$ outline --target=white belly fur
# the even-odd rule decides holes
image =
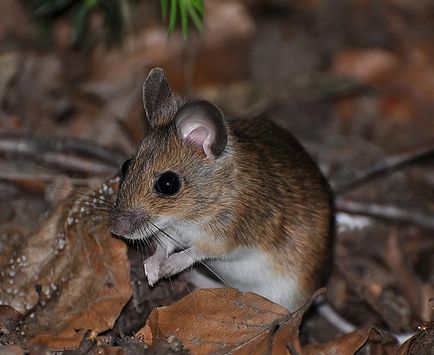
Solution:
[[[271,267],[271,263],[268,256],[259,248],[250,248],[240,247],[222,259],[208,260],[204,262],[212,269],[225,284],[226,286],[236,288],[242,291],[249,291],[254,292],[293,311],[303,304],[304,299],[298,287],[297,274],[285,276],[280,275]],[[200,225],[179,221],[172,228],[168,229],[168,233],[177,240],[178,246],[188,247],[195,244],[196,241],[205,238],[213,238],[206,235]],[[163,227],[167,223],[166,218],[161,218],[158,224]],[[169,219],[172,224],[174,219]]]
[[[253,249],[243,248],[239,248],[224,260],[212,260],[205,262],[221,277],[227,286],[237,288],[241,291],[249,291],[254,292],[293,311],[300,306],[304,300],[298,288],[297,275],[287,276],[287,277],[280,275],[272,269],[268,257],[264,252],[257,248]]]

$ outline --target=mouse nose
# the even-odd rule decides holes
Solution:
[[[148,220],[147,216],[144,212],[140,211],[126,211],[128,212],[123,212],[112,215],[110,220],[111,224],[111,232],[115,235],[122,237],[127,237],[132,234],[132,233],[143,225]]]

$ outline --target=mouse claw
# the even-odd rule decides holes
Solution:
[[[144,262],[144,271],[146,276],[148,280],[148,284],[151,288],[159,279],[159,266],[152,262],[148,262],[149,259]]]

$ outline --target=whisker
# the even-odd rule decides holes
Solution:
[[[175,244],[182,249],[186,249],[187,247],[172,237],[165,231],[152,222],[150,221],[149,223],[153,226],[160,232],[164,235]]]
[[[73,192],[85,197],[87,197],[91,199],[96,203],[99,203],[104,206],[111,207],[115,204],[114,203],[107,200],[104,197],[96,196],[100,193],[94,190],[91,190],[93,194],[86,193],[81,191],[74,190]]]
[[[147,249],[151,246],[149,241],[145,238],[146,239],[139,239],[139,243],[141,246],[141,252],[147,251]]]
[[[142,252],[144,248],[146,251],[151,245],[148,239],[149,238],[142,238],[137,240],[140,242],[138,243],[142,245]],[[144,224],[140,229],[140,233],[142,234],[147,235],[146,227]]]
[[[82,203],[76,203],[71,206],[72,207],[77,206],[82,207],[86,207],[92,210],[99,210],[106,211],[110,211],[113,209],[105,206],[92,205],[94,204],[88,202],[84,202]]]
[[[104,206],[110,207],[114,206],[114,203],[111,202],[106,200],[103,198],[98,196],[85,193],[84,193],[80,191],[74,191],[74,192],[83,196],[85,196],[93,199],[99,201],[100,204]],[[94,192],[95,194],[97,193],[95,192]]]
[[[154,239],[156,244],[157,244],[162,248],[164,249],[164,245],[160,238],[159,239],[158,235],[155,234]]]
[[[55,190],[60,190],[69,192],[73,193],[77,193],[84,196],[101,200],[103,202],[111,204],[111,203],[103,198],[101,198],[96,195],[102,195],[104,191],[98,191],[85,186],[76,186],[76,188],[75,189],[62,187],[57,185],[51,184],[47,185],[47,186]],[[82,191],[79,191],[80,188],[86,188],[92,191],[93,194],[86,193]],[[100,184],[102,185],[106,184],[104,182]]]
[[[102,203],[98,201],[94,201],[80,200],[80,199],[69,196],[61,199],[60,200],[61,203],[66,203],[70,204],[70,208],[74,207],[75,206],[83,206],[90,207],[93,209],[97,208],[100,209],[105,209],[108,211],[113,209],[112,205],[102,204]],[[36,199],[39,197],[26,196],[15,200],[17,201],[22,200],[29,200]]]
[[[153,223],[151,222],[149,223],[153,226],[170,240],[179,246],[183,244],[178,242],[166,232]],[[203,262],[203,261],[199,260],[198,261],[206,267],[212,273],[225,285],[227,285],[222,278],[207,265]],[[160,239],[159,235],[155,233],[154,236],[154,241],[162,247],[163,247],[163,243]],[[180,279],[184,284],[189,294],[193,294],[188,284],[182,276]],[[172,282],[172,277],[168,277],[169,281],[172,288],[173,289],[174,289],[173,280]],[[198,331],[198,327],[196,322],[193,318],[194,325],[197,332]],[[193,252],[187,251],[187,253],[189,253],[194,257],[195,257]],[[195,298],[192,302],[196,302]],[[190,266],[190,268],[192,267],[194,266]]]

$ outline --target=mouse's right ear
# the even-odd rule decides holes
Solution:
[[[228,139],[228,132],[223,115],[219,108],[207,101],[200,100],[187,103],[180,108],[175,117],[175,122],[178,134],[182,141],[188,144],[192,144],[204,153],[207,158],[216,158],[222,154],[226,147]]]
[[[176,100],[170,88],[166,78],[164,72],[161,68],[153,68],[149,73],[143,85],[143,102],[147,118],[152,128],[171,122],[175,115],[178,108]]]

